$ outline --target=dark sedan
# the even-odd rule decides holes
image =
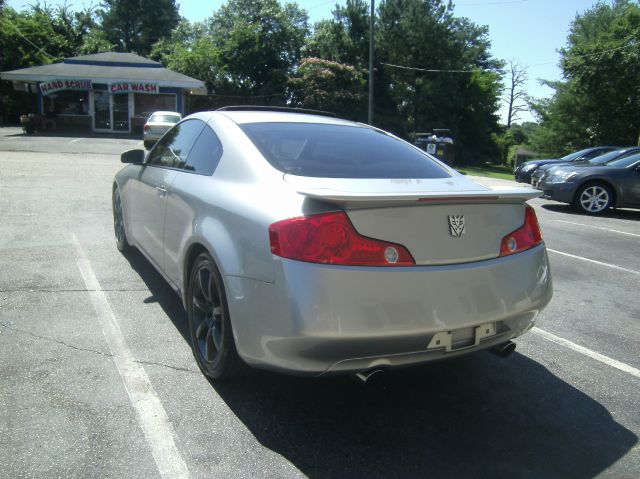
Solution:
[[[575,161],[587,161],[598,156],[618,148],[619,147],[607,146],[606,146],[588,148],[572,153],[560,158],[532,160],[520,164],[514,171],[514,177],[517,182],[531,183],[531,178],[536,169],[542,165],[553,163],[569,163]]]
[[[543,177],[539,187],[543,192],[542,197],[565,203],[572,203],[580,211],[593,216],[604,212],[610,207],[617,207],[640,208],[640,152],[599,165],[590,164],[585,166],[567,166],[555,168]]]
[[[575,160],[569,163],[563,162],[558,163],[556,162],[539,166],[534,172],[531,177],[531,185],[537,188],[545,175],[551,174],[553,169],[563,166],[576,166],[595,165],[599,165],[640,152],[640,147],[628,147],[613,150],[595,157],[589,160]]]

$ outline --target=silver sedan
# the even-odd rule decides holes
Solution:
[[[525,201],[540,194],[531,188],[489,189],[473,182],[412,145],[376,128],[318,114],[230,106],[221,110],[191,115],[170,130],[150,151],[132,150],[122,154],[122,161],[129,164],[116,175],[112,190],[116,246],[123,251],[135,245],[181,296],[187,313],[193,351],[202,373],[216,379],[231,376],[247,365],[290,373],[309,375],[360,373],[448,358],[489,348],[506,353],[513,349],[512,339],[528,331],[553,294],[546,251],[534,211]]]
[[[150,149],[153,144],[158,140],[170,129],[182,119],[182,117],[180,113],[168,111],[156,111],[150,115],[150,116],[143,127],[143,141],[146,149]]]

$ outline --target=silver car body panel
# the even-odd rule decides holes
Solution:
[[[252,365],[316,375],[329,372],[352,372],[378,367],[418,363],[468,352],[471,329],[487,323],[497,324],[497,335],[486,338],[476,349],[493,346],[518,336],[532,327],[535,316],[550,300],[553,291],[545,248],[541,246],[512,257],[450,266],[422,266],[395,268],[316,265],[292,260],[276,260],[277,277],[273,284],[237,277],[226,277],[227,293],[237,346],[242,357]],[[462,334],[460,345],[448,352],[443,348],[427,349],[435,333],[451,332]]]
[[[224,150],[213,176],[198,175],[182,170],[145,165],[128,165],[114,179],[121,194],[127,239],[150,259],[185,301],[187,270],[193,251],[206,248],[216,262],[224,280],[236,345],[241,358],[254,366],[308,375],[365,370],[370,367],[404,365],[453,356],[507,341],[530,328],[538,311],[548,303],[552,293],[548,261],[544,245],[507,257],[498,257],[501,237],[523,225],[524,201],[541,193],[530,188],[492,189],[476,184],[438,161],[452,177],[438,180],[345,180],[293,177],[278,171],[268,163],[237,124],[270,121],[323,123],[370,127],[332,118],[298,114],[258,112],[207,112],[189,116],[206,122],[219,138]],[[271,254],[268,226],[282,219],[344,209],[360,234],[405,245],[419,264],[408,267],[331,266],[284,259]],[[467,233],[459,238],[449,235],[448,215],[465,215]],[[436,333],[451,334],[451,348],[428,347]],[[475,342],[475,335],[493,327],[496,332]]]

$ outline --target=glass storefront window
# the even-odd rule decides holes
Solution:
[[[176,94],[160,94],[156,95],[144,94],[134,94],[134,111],[136,117],[142,117],[146,120],[154,111],[176,111],[177,106],[176,103]]]
[[[51,95],[44,96],[44,113],[51,112],[60,115],[88,115],[89,113],[88,92],[84,91],[63,90]]]

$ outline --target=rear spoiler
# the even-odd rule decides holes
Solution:
[[[298,193],[306,197],[343,206],[348,204],[355,207],[376,206],[399,206],[413,203],[442,204],[492,203],[496,202],[505,203],[521,203],[540,196],[542,191],[529,187],[521,187],[499,186],[481,190],[444,192],[440,191],[408,192],[369,192],[345,191],[329,188],[306,187],[297,189]]]

